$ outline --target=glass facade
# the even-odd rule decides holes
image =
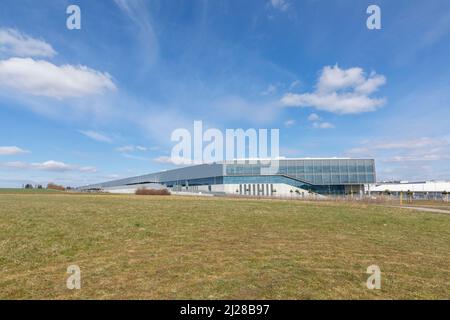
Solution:
[[[205,164],[171,170],[113,181],[83,187],[79,189],[86,190],[96,190],[104,188],[122,186],[137,186],[150,183],[159,184],[171,188],[205,186],[228,184],[236,184],[241,188],[245,188],[258,186],[258,190],[263,190],[267,193],[268,187],[277,184],[284,184],[323,194],[339,194],[352,193],[361,189],[363,185],[376,182],[375,170],[375,163],[373,159],[343,159],[331,158],[329,159],[290,159],[272,160],[272,162],[251,161],[229,161],[222,163]]]
[[[228,162],[224,164],[225,168],[225,176],[260,176],[269,175],[264,172],[270,172],[270,175],[275,175],[287,177],[311,185],[320,185],[324,186],[331,185],[356,185],[374,183],[376,179],[375,172],[375,165],[373,159],[286,159],[282,160],[276,160],[278,163],[272,166],[258,163]]]
[[[223,177],[211,177],[209,178],[189,179],[174,181],[164,181],[163,184],[168,187],[172,187],[177,185],[182,186],[192,186],[209,185],[224,184],[223,180],[224,181]]]

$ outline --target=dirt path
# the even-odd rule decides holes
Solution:
[[[391,206],[391,207],[408,209],[420,211],[423,211],[437,213],[442,213],[450,215],[450,210],[439,209],[426,207],[410,206]]]

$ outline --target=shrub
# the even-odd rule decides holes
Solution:
[[[152,189],[140,188],[135,191],[136,196],[137,195],[170,195],[170,192],[166,189]]]
[[[47,189],[52,190],[65,191],[65,187],[52,183],[50,183],[47,185]]]

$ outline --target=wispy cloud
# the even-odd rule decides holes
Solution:
[[[284,0],[270,0],[269,3],[270,6],[278,10],[285,11],[289,9],[290,5],[290,4],[288,1]]]
[[[128,146],[124,146],[116,148],[115,150],[118,152],[124,153],[138,151],[144,152],[148,150],[148,148],[143,146],[142,146],[126,145]]]
[[[315,113],[313,113],[308,116],[308,121],[316,121],[320,120],[320,117]]]
[[[119,147],[115,149],[116,151],[121,153],[122,156],[129,159],[145,161],[151,161],[152,159],[150,158],[144,157],[140,155],[132,154],[132,152],[141,152],[141,154],[149,149],[147,147],[130,145],[125,146]]]
[[[289,128],[295,125],[296,121],[294,119],[290,119],[288,120],[283,123],[286,128]]]
[[[25,150],[16,146],[1,146],[0,149],[0,155],[3,156],[19,155],[20,154],[28,153],[31,151]]]
[[[423,137],[419,138],[411,139],[380,141],[364,141],[361,146],[349,150],[348,152],[352,154],[371,153],[378,150],[383,151],[388,151],[392,150],[396,151],[409,150],[429,150],[436,147],[440,148],[450,146],[450,142],[446,139],[438,138]]]
[[[449,178],[444,175],[448,172],[448,165],[450,158],[450,138],[446,137],[420,137],[418,138],[400,139],[396,140],[390,139],[384,139],[368,140],[363,142],[358,146],[347,151],[346,155],[353,157],[374,157],[377,161],[377,170],[381,179],[430,179]]]
[[[145,52],[146,60],[148,62],[151,64],[157,60],[158,56],[159,47],[157,38],[153,27],[151,21],[149,12],[146,3],[142,0],[135,0],[131,1],[127,0],[114,0],[117,6],[130,18],[133,23],[137,26],[139,39]]]
[[[332,124],[328,122],[314,122],[313,125],[314,128],[323,129],[331,129],[336,127]]]
[[[302,84],[300,80],[296,80],[292,82],[289,87],[289,90],[292,90],[297,88],[301,86]]]
[[[131,154],[126,153],[122,153],[122,156],[129,159],[144,161],[151,161],[152,159],[144,157]]]
[[[6,162],[0,164],[1,167],[17,169],[24,169],[46,171],[59,172],[63,172],[74,171],[86,173],[93,173],[97,172],[96,167],[84,166],[80,166],[68,164],[58,161],[50,160],[41,163],[35,162],[37,163],[15,162]]]
[[[80,133],[89,138],[96,141],[101,142],[112,143],[113,141],[113,139],[107,135],[105,134],[90,130],[79,130]]]
[[[428,154],[414,155],[394,156],[382,159],[383,162],[391,163],[394,162],[412,162],[433,161],[450,160],[450,155],[446,154],[438,153],[440,154]]]
[[[135,147],[130,145],[131,146],[125,146],[116,148],[115,150],[118,152],[124,153],[127,152],[133,152],[135,149]]]
[[[277,89],[278,88],[274,85],[269,85],[265,90],[261,92],[261,95],[270,95],[276,93]]]
[[[327,122],[323,122],[321,118],[318,114],[314,113],[313,113],[308,116],[308,121],[312,122],[312,126],[315,128],[320,129],[331,129],[336,127],[331,123]]]
[[[262,101],[255,101],[239,96],[231,95],[229,96],[221,97],[220,99],[214,100],[209,104],[209,108],[214,111],[214,117],[225,120],[234,121],[243,119],[242,114],[251,114],[252,116],[245,119],[247,122],[255,124],[263,124],[272,122],[277,117],[280,110],[277,106],[280,104],[271,100],[260,102]]]
[[[174,162],[171,157],[167,156],[159,156],[161,157],[154,158],[153,161],[157,163],[168,164],[174,164]],[[191,161],[190,159],[189,161]]]
[[[6,53],[6,54],[18,57],[53,57],[56,53],[52,46],[46,42],[42,40],[36,39],[17,30],[13,29],[0,28],[0,53]]]
[[[288,93],[283,96],[281,100],[282,105],[294,107],[313,107],[317,109],[340,114],[353,114],[373,111],[380,107],[385,103],[385,99],[379,99],[370,97],[370,95],[378,90],[378,88],[386,83],[386,78],[373,72],[367,77],[363,69],[357,68],[342,69],[337,66],[332,67],[328,66],[324,67],[316,85],[316,90],[311,93],[296,94],[294,93]]]
[[[429,29],[425,30],[423,35],[420,38],[420,42],[416,43],[417,47],[417,50],[423,49],[425,47],[431,46],[439,42],[439,40],[450,33],[450,13],[448,12],[441,16],[432,24],[430,24]]]

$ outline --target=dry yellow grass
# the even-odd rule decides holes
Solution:
[[[218,198],[161,197],[155,196],[70,194],[58,193],[0,193],[0,299],[80,299],[130,299],[331,299],[388,299],[413,298],[450,299],[450,216],[359,204],[224,199]],[[72,264],[80,265],[82,275],[82,290],[67,290],[66,285],[66,268]],[[373,264],[379,265],[382,272],[382,289],[378,291],[366,289],[366,268]]]

